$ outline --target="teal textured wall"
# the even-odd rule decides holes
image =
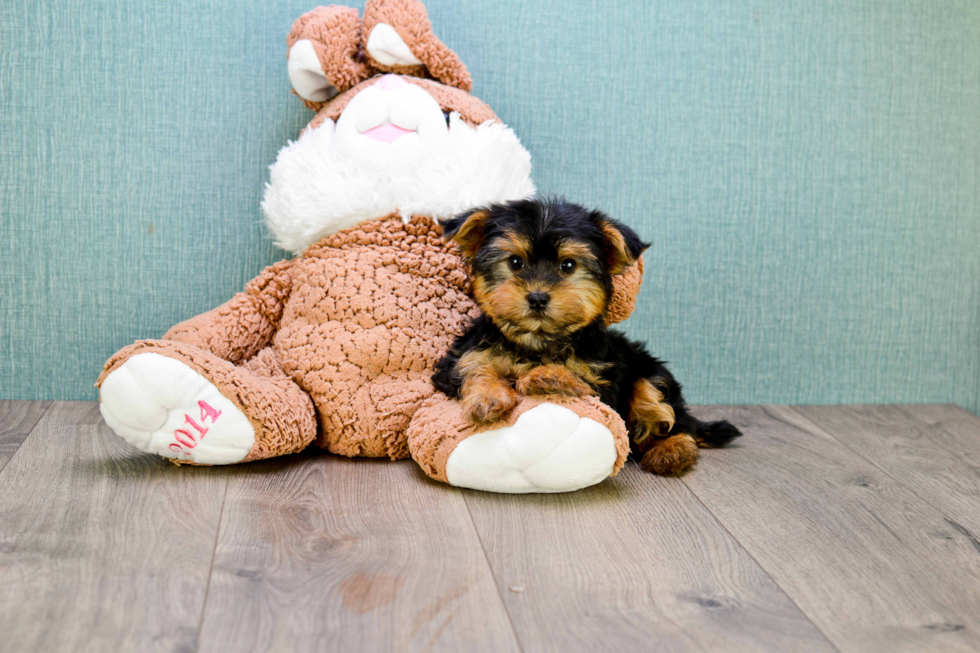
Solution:
[[[980,3],[973,0],[852,0],[828,3],[776,0],[541,1],[429,0],[429,12],[438,33],[469,64],[480,95],[514,128],[532,153],[539,188],[603,207],[653,240],[643,295],[628,330],[670,361],[695,402],[955,402],[975,411],[980,407]],[[283,40],[293,19],[313,6],[310,2],[222,0],[59,2],[0,0],[0,398],[90,399],[101,364],[113,351],[137,338],[158,337],[172,324],[223,302],[265,265],[281,258],[261,225],[260,196],[276,152],[311,116],[289,92]]]

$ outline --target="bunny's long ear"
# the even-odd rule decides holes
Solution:
[[[345,91],[367,78],[370,72],[358,56],[361,34],[361,22],[357,9],[332,5],[328,7],[319,7],[305,14],[295,21],[287,37],[289,77],[294,89],[310,108],[316,110],[341,92]]]
[[[604,215],[599,217],[598,223],[605,236],[607,265],[611,274],[616,275],[620,274],[636,261],[650,245],[643,242],[636,232],[629,227]]]
[[[367,0],[364,11],[362,36],[364,49],[371,58],[375,68],[380,71],[419,76],[429,76],[447,85],[456,87],[468,92],[472,90],[472,79],[465,66],[456,54],[435,36],[424,5],[418,0]]]
[[[455,216],[442,224],[443,230],[443,238],[448,241],[455,241],[460,247],[463,257],[467,259],[473,258],[482,245],[484,237],[484,228],[490,212],[485,209],[478,209]]]

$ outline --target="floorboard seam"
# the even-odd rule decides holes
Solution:
[[[472,527],[479,543],[489,572],[493,581],[503,608],[506,615],[519,650],[523,653],[524,647],[514,623],[505,599],[504,598],[503,591],[494,571],[493,567],[486,552],[486,548],[475,522],[466,497],[460,492],[469,517],[470,517]]]
[[[225,487],[223,493],[215,539],[207,579],[204,598],[202,605],[201,616],[199,622],[195,645],[195,651],[199,651],[201,634],[203,630],[203,622],[205,617],[216,554],[218,544],[223,523],[223,513],[227,497],[227,492],[230,481],[226,476],[225,481]]]
[[[812,624],[816,631],[820,633],[831,648],[841,653],[841,649],[836,644],[793,598],[772,574],[728,528],[687,483],[685,479],[679,478],[685,488],[708,513],[711,517],[732,539],[773,583],[792,605]],[[638,462],[630,461],[635,465],[639,468]]]
[[[929,506],[936,510],[945,520],[951,515],[944,506],[938,505],[929,497],[923,495],[913,486],[908,484],[875,461],[847,445],[845,441],[835,436],[805,415],[795,410],[792,406],[786,407],[800,418],[805,420],[815,428],[832,439],[842,447],[870,465]],[[777,415],[769,415],[775,419],[785,422]],[[932,426],[920,421],[919,423],[925,426]],[[910,420],[915,418],[910,416]]]
[[[35,423],[31,427],[26,437],[19,443],[14,451],[10,456],[0,467],[0,475],[4,470],[19,452],[28,438],[30,438],[40,425],[47,414],[55,402],[49,401]]]

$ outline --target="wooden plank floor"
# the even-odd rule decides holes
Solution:
[[[705,451],[697,469],[681,479],[657,478],[629,464],[617,478],[574,494],[510,496],[460,490],[432,482],[409,461],[347,460],[315,452],[233,468],[177,467],[131,448],[107,429],[93,403],[0,402],[0,651],[280,651],[980,651],[980,418],[954,406],[701,407],[702,417],[731,419],[747,434],[735,447]]]

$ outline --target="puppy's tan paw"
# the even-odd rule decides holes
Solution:
[[[520,399],[517,393],[508,387],[501,384],[495,384],[481,386],[470,390],[463,398],[464,414],[470,422],[477,425],[490,424],[498,421],[508,414],[518,404]]]
[[[577,375],[561,365],[543,365],[532,369],[518,380],[516,384],[517,391],[524,395],[550,394],[577,397],[581,397],[594,394],[593,389]]]
[[[640,464],[644,470],[660,475],[679,475],[689,470],[698,461],[699,453],[697,444],[692,436],[687,434],[680,434],[654,441],[653,445],[643,456]]]

